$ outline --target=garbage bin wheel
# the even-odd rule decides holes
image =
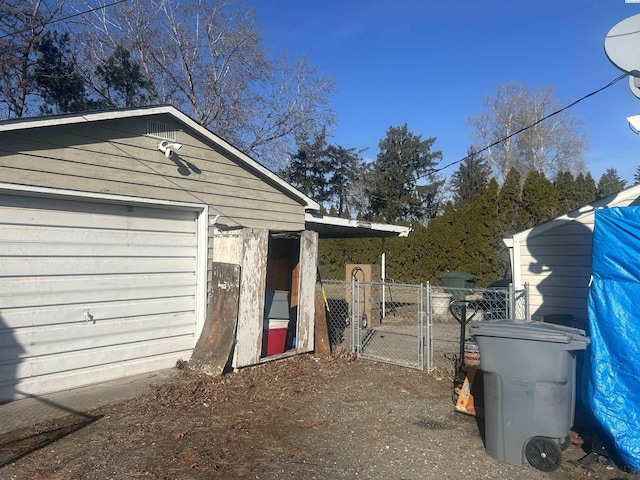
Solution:
[[[562,453],[560,447],[557,442],[549,438],[537,436],[530,439],[525,446],[525,455],[530,465],[539,470],[546,472],[550,472],[559,468],[562,462]]]

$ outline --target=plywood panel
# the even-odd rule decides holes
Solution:
[[[243,241],[244,236],[240,233],[229,233],[221,232],[215,234],[212,240],[213,247],[212,258],[213,262],[228,263],[239,265],[242,265]]]
[[[315,313],[315,296],[317,272],[317,250],[318,236],[316,232],[309,231],[305,231],[301,234],[300,257],[300,277],[298,301],[297,342],[297,351],[301,353],[312,351],[314,347]]]
[[[233,367],[238,368],[256,364],[259,362],[262,346],[264,300],[266,284],[266,271],[268,247],[268,231],[259,229],[244,229],[244,233],[239,304],[239,308],[236,341],[236,347],[234,352]]]
[[[236,334],[236,329],[238,314],[238,307],[240,284],[240,265],[226,264],[216,262],[213,266],[211,298],[204,327],[194,350],[190,363],[190,367],[210,375],[217,375],[222,374],[231,357]]]

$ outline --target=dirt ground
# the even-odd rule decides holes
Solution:
[[[87,413],[0,435],[0,479],[314,479],[431,479],[454,478],[479,479],[626,479],[639,478],[600,461],[590,470],[571,464],[586,453],[574,444],[564,454],[564,464],[553,473],[544,473],[527,465],[513,466],[496,461],[484,451],[481,420],[454,411],[451,399],[452,379],[448,372],[423,373],[415,370],[354,359],[349,351],[322,358],[302,355],[214,378],[185,369],[167,383],[153,386],[145,396]]]

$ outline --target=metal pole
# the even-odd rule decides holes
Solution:
[[[357,319],[356,314],[356,308],[355,285],[356,280],[354,275],[352,275],[351,280],[351,335],[352,339],[351,344],[352,348],[352,352],[357,352],[356,339],[356,331],[355,331]]]
[[[529,298],[529,282],[525,282],[524,287],[525,293],[524,291],[525,297],[525,317],[527,321],[531,321],[530,307]]]
[[[382,319],[386,318],[386,291],[385,287],[386,273],[386,248],[385,237],[382,237],[382,251],[381,255],[382,285]]]
[[[460,332],[459,359],[459,363],[458,368],[464,365],[464,354],[466,335],[467,313],[467,302],[465,300],[461,304]]]
[[[430,282],[427,282],[426,287],[426,311],[427,319],[426,326],[427,324],[426,332],[427,358],[427,371],[430,371],[433,367],[432,335],[431,296],[431,289]]]

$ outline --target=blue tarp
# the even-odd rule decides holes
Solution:
[[[596,211],[592,253],[592,270],[593,278],[589,292],[589,324],[591,343],[587,351],[585,366],[586,381],[585,400],[593,415],[597,427],[609,451],[634,470],[640,471],[640,207],[616,207]]]

